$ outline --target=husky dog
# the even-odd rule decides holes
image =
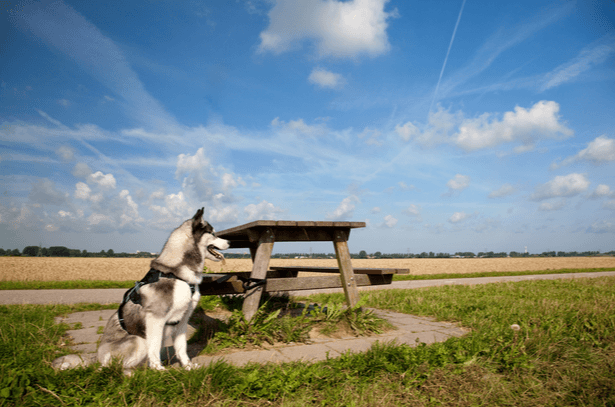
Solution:
[[[111,316],[104,330],[98,350],[98,359],[103,366],[109,364],[112,357],[122,357],[124,369],[130,369],[147,361],[150,367],[164,371],[160,358],[161,347],[164,339],[171,336],[175,352],[182,366],[189,369],[194,367],[187,354],[187,341],[186,334],[188,321],[200,298],[199,285],[202,280],[202,273],[205,259],[220,261],[225,258],[217,251],[229,248],[229,241],[216,237],[213,227],[202,219],[203,207],[196,212],[192,219],[187,220],[171,233],[159,256],[151,262],[151,269],[147,275],[124,295],[124,299],[117,312]]]

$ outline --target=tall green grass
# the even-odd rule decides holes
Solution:
[[[590,405],[615,406],[615,277],[587,279],[537,281],[473,286],[450,286],[416,290],[387,290],[365,293],[362,298],[367,306],[426,316],[456,322],[470,330],[466,336],[427,346],[379,344],[362,354],[345,354],[338,358],[312,364],[252,365],[240,368],[221,363],[193,371],[171,370],[164,372],[137,370],[132,377],[123,377],[121,366],[100,369],[96,366],[61,372],[52,371],[50,361],[67,351],[60,346],[66,326],[54,325],[53,316],[82,308],[61,306],[0,306],[0,405],[137,405],[141,406],[192,405],[229,406],[241,405],[328,406],[458,405],[573,406]],[[311,297],[312,302],[343,303],[343,294]],[[519,324],[520,330],[511,329],[511,324]]]

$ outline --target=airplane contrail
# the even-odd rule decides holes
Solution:
[[[432,101],[429,111],[430,113],[435,102],[440,84],[443,74],[449,55],[456,33],[462,14],[466,1],[467,0],[463,0],[461,7],[455,27],[452,35],[446,55],[439,77]]]

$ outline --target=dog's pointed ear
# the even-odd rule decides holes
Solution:
[[[203,215],[204,211],[204,207],[200,209],[196,212],[196,213],[193,218],[194,221],[200,221]]]

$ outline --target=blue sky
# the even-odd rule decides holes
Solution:
[[[186,1],[108,2],[72,1],[14,2],[0,13],[0,246],[6,249],[58,245],[90,251],[159,251],[170,231],[201,207],[217,231],[258,219],[366,221],[368,227],[353,231],[349,243],[351,251],[398,253],[478,251],[576,251],[615,250],[615,2],[522,1],[511,3],[472,0],[423,2],[371,0]],[[333,252],[330,243],[277,245],[276,251]]]

